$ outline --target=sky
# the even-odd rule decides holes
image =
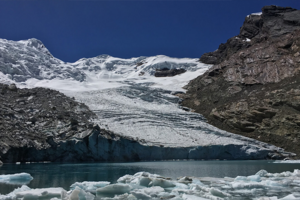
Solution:
[[[81,58],[94,57],[103,54],[108,54],[115,57],[128,58],[142,56],[167,55],[173,57],[180,57],[198,58],[204,53],[216,50],[220,43],[224,43],[229,38],[239,34],[239,30],[246,16],[251,13],[260,12],[263,6],[268,5],[289,6],[300,10],[300,0],[162,0],[42,0],[0,0],[0,38],[11,40],[22,40],[33,38],[40,39],[54,56],[66,62],[73,62]]]

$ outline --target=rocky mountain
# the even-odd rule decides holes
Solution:
[[[187,92],[184,98],[183,105],[189,107],[202,114],[208,119],[208,122],[222,129],[276,145],[296,153],[300,156],[300,148],[298,144],[300,137],[299,133],[300,129],[300,76],[299,72],[300,68],[300,11],[289,7],[267,6],[262,8],[262,13],[258,13],[247,16],[238,36],[229,39],[225,44],[221,44],[218,49],[214,52],[204,54],[200,59],[202,62],[214,64],[207,72],[193,80],[186,86]]]
[[[141,57],[125,59],[102,55],[92,58],[83,58],[73,63],[67,63],[53,57],[41,41],[34,39],[19,41],[11,41],[0,39],[0,82],[9,85],[1,85],[0,130],[1,137],[0,144],[0,159],[4,162],[70,161],[124,161],[181,159],[281,159],[295,155],[279,147],[221,130],[207,123],[206,119],[201,115],[190,111],[190,109],[180,105],[181,100],[178,96],[183,95],[184,91],[183,86],[193,79],[207,71],[212,65],[204,64],[197,59],[187,58],[173,58],[161,55],[149,57]]]
[[[175,146],[166,146],[158,145],[147,143],[137,138],[122,136],[101,128],[93,122],[98,118],[86,105],[79,103],[59,92],[54,90],[44,88],[22,89],[18,88],[13,84],[8,86],[0,83],[0,106],[0,157],[3,162],[42,162],[46,161],[57,162],[102,161],[130,161],[151,160],[174,159],[248,159],[282,158],[293,156],[293,154],[288,153],[279,148],[252,140],[246,138],[236,137],[231,134],[231,143],[215,145],[191,146],[187,146],[183,144]],[[222,133],[218,133],[220,138]],[[240,142],[233,140],[241,140]]]

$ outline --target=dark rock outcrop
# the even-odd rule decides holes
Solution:
[[[165,68],[163,69],[156,69],[156,71],[154,75],[156,77],[170,77],[180,74],[184,73],[187,71],[184,69],[171,69]]]
[[[200,58],[203,62],[216,64],[204,74],[191,81],[186,87],[188,90],[184,98],[183,105],[191,108],[205,116],[211,124],[228,131],[250,137],[285,148],[286,150],[294,152],[300,155],[300,148],[297,141],[300,140],[300,123],[298,122],[300,118],[300,76],[299,72],[300,68],[300,11],[290,8],[286,8],[274,6],[267,6],[262,9],[262,15],[251,15],[247,17],[242,27],[239,35],[228,40],[226,44],[221,44],[219,49],[215,52],[205,54]],[[251,39],[248,43],[246,38]]]
[[[256,43],[264,42],[269,38],[279,37],[292,32],[300,29],[300,11],[289,7],[267,6],[262,8],[262,15],[253,14],[246,17],[243,25],[240,29],[240,33],[236,36],[229,39],[226,43],[222,43],[216,51],[203,54],[200,59],[203,63],[212,64],[219,64],[223,61],[229,58],[238,51],[249,48],[251,46]]]
[[[52,145],[48,141],[50,137],[56,140],[63,140],[78,134],[84,134],[87,130],[92,129],[93,126],[90,122],[91,119],[96,118],[96,115],[90,111],[88,107],[83,104],[79,103],[57,91],[43,88],[23,89],[19,89],[14,84],[7,86],[9,85],[0,84],[0,139],[0,152],[1,160],[4,162],[11,158],[7,158],[7,152],[15,148],[21,149],[32,148],[39,150],[48,148]],[[14,161],[21,159],[21,157]]]

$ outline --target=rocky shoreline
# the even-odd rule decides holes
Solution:
[[[217,51],[205,54],[199,59],[205,63],[216,64],[204,74],[193,80],[186,86],[187,92],[183,97],[184,98],[183,105],[191,108],[196,112],[203,114],[208,120],[209,123],[221,129],[282,147],[286,150],[300,155],[300,148],[298,144],[300,137],[299,133],[300,129],[300,86],[299,82],[300,58],[300,11],[289,7],[266,6],[262,8],[262,14],[256,14],[247,16],[243,25],[240,30],[240,34],[229,39],[225,44],[221,44]]]

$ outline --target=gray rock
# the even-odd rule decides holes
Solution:
[[[17,88],[15,84],[10,84],[8,87],[9,90],[13,91],[17,91]]]
[[[204,115],[210,123],[221,129],[231,132],[239,134],[279,146],[289,151],[296,153],[300,156],[300,148],[298,144],[298,134],[300,131],[300,73],[299,75],[300,67],[298,60],[300,55],[300,11],[289,7],[267,6],[262,8],[262,15],[251,15],[247,16],[238,36],[230,38],[225,44],[221,44],[217,51],[205,54],[200,58],[203,62],[216,64],[204,74],[191,81],[186,87],[188,90],[182,103],[182,105],[193,109],[194,111]],[[283,155],[273,155],[274,159]],[[251,39],[247,41],[246,38]]]
[[[216,51],[203,54],[199,60],[203,62],[209,64],[219,64],[237,52],[248,48],[257,42],[262,42],[271,37],[272,38],[282,36],[288,33],[291,33],[297,30],[300,30],[300,11],[289,7],[270,6],[266,6],[262,8],[262,15],[250,15],[246,17],[244,23],[240,29],[240,33],[236,36],[228,39],[226,43],[222,43]],[[251,39],[251,41],[247,41],[246,38]]]

